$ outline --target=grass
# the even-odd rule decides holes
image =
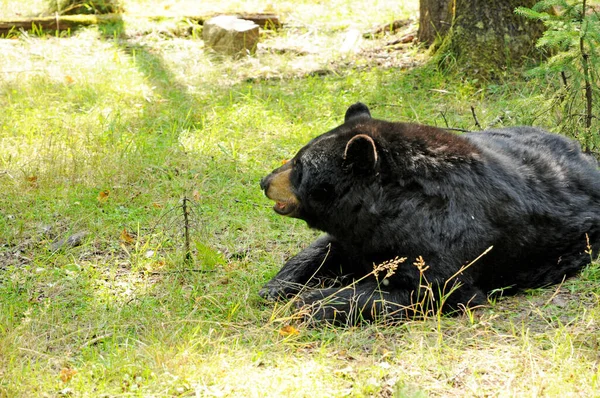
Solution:
[[[328,327],[309,329],[292,322],[298,333],[286,332],[288,311],[264,304],[256,293],[289,257],[317,236],[301,222],[277,217],[260,191],[257,181],[311,138],[339,124],[348,105],[359,100],[370,105],[375,117],[473,129],[472,105],[483,126],[534,124],[552,129],[557,120],[544,109],[552,82],[524,81],[518,73],[507,73],[506,81],[487,85],[443,74],[430,65],[413,67],[427,56],[412,46],[393,53],[382,50],[388,38],[362,42],[366,51],[356,54],[340,53],[332,44],[341,43],[348,28],[364,29],[416,14],[416,3],[339,1],[333,6],[308,2],[273,2],[272,10],[284,16],[291,26],[280,33],[265,33],[257,57],[235,60],[214,58],[195,37],[178,37],[160,28],[125,24],[123,34],[109,35],[89,28],[61,37],[20,33],[0,42],[0,269],[0,397],[63,396],[397,396],[599,396],[600,268],[595,264],[562,285],[492,302],[488,307],[465,316],[409,322],[392,328],[376,325],[346,329]],[[184,262],[182,197],[190,198],[193,265]],[[173,10],[187,2],[156,2],[154,10]],[[147,7],[146,2],[132,0],[124,5],[132,14]],[[79,246],[56,243],[80,232],[83,237]],[[259,3],[223,2],[219,6],[251,9]],[[14,11],[20,2],[2,1],[1,6]],[[279,50],[300,47],[305,53]],[[383,68],[381,59],[398,67]]]

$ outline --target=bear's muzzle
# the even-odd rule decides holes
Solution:
[[[275,212],[281,215],[293,217],[297,216],[300,206],[300,202],[293,192],[290,179],[291,168],[287,167],[275,171],[261,180],[260,185],[266,196],[270,199],[276,202],[273,208]]]

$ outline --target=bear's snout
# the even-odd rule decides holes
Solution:
[[[293,194],[290,178],[291,170],[289,167],[282,170],[279,169],[260,180],[260,185],[266,196],[277,203],[273,208],[275,212],[281,215],[289,216],[293,217],[297,215],[300,203],[294,192]]]
[[[270,177],[272,175],[268,175],[260,180],[260,184],[261,190],[263,190],[266,194],[266,192],[268,188]]]

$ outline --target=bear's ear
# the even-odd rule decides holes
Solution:
[[[371,118],[371,114],[367,106],[363,103],[357,102],[349,107],[345,115],[345,124],[351,120],[359,118]]]
[[[368,172],[376,169],[378,161],[378,154],[376,144],[372,137],[365,134],[358,134],[353,137],[347,142],[343,157],[345,167],[354,171],[363,172]]]

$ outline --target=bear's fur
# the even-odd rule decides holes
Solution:
[[[512,127],[457,135],[435,127],[406,123],[394,123],[373,119],[366,105],[357,102],[348,109],[344,124],[312,140],[297,153],[293,159],[264,178],[260,183],[267,197],[275,201],[274,210],[280,214],[305,220],[309,226],[327,233],[286,263],[276,276],[259,292],[262,297],[272,299],[297,295],[313,319],[354,323],[361,320],[396,319],[417,315],[425,308],[414,306],[430,293],[428,300],[444,312],[485,303],[487,294],[500,291],[505,293],[559,283],[588,265],[600,247],[600,173],[595,159],[583,153],[575,141],[532,127]],[[390,276],[384,270],[375,276],[374,267],[397,257],[406,258]],[[314,286],[325,276],[339,278],[335,287]]]

